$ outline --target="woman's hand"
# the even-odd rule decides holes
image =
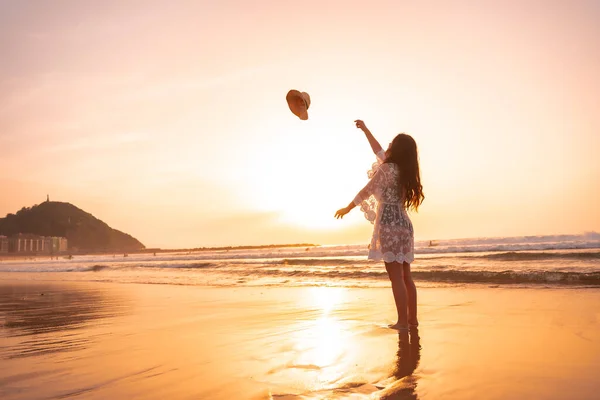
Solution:
[[[362,120],[355,120],[354,122],[356,123],[356,127],[360,129],[365,133],[369,131],[365,124]]]
[[[350,209],[349,207],[345,207],[345,208],[340,209],[336,212],[335,217],[337,219],[344,218],[342,217],[348,213],[349,213]]]
[[[367,139],[373,151],[373,153],[377,155],[382,149],[381,145],[379,143],[375,138],[362,120],[355,120],[356,127],[362,130],[366,136]]]

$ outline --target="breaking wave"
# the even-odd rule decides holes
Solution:
[[[581,252],[577,253],[555,252],[542,252],[538,253],[524,252],[505,252],[503,253],[499,253],[487,255],[482,257],[490,260],[501,261],[527,261],[559,259],[572,260],[600,260],[600,252]]]
[[[360,263],[353,259],[331,258],[324,258],[320,259],[316,258],[294,258],[292,259],[283,259],[281,263],[284,265],[294,265],[317,266],[335,266],[354,265]]]
[[[459,283],[504,284],[539,284],[572,285],[600,286],[600,272],[574,272],[552,271],[516,271],[512,270],[500,271],[469,271],[432,269],[426,270],[413,271],[412,276],[417,281]],[[324,271],[291,270],[273,269],[265,269],[267,270],[254,271],[252,275],[262,275],[284,277],[300,277],[314,279],[330,279],[334,280],[347,279],[364,279],[387,280],[389,275],[383,271],[346,271],[342,270]]]

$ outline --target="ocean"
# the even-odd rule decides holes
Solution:
[[[92,281],[207,286],[301,286],[380,287],[390,285],[383,264],[366,260],[367,245],[337,245],[333,246],[267,248],[247,250],[230,250],[132,254],[110,254],[67,257],[51,260],[47,257],[23,258],[0,258],[0,276],[9,279]],[[579,235],[562,235],[418,241],[415,245],[416,258],[411,268],[415,281],[428,286],[465,285],[511,285],[545,287],[600,287],[600,233],[590,232]]]

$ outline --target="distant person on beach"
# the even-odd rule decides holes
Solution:
[[[370,181],[358,194],[348,206],[337,211],[334,217],[341,218],[359,205],[365,216],[374,226],[373,236],[369,248],[368,259],[379,261],[383,260],[391,283],[397,311],[397,322],[388,327],[402,331],[418,326],[417,311],[417,297],[416,288],[411,275],[410,265],[414,259],[414,233],[412,223],[406,210],[412,209],[416,212],[424,199],[423,188],[420,181],[420,176],[417,145],[413,138],[406,134],[400,134],[395,137],[385,152],[362,120],[355,120],[356,126],[364,132],[373,151],[377,155],[377,160],[369,174]]]

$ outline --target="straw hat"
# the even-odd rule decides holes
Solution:
[[[308,111],[311,102],[308,93],[304,92],[300,92],[296,90],[291,90],[286,94],[286,99],[289,107],[293,114],[294,114],[302,120],[308,120]]]

